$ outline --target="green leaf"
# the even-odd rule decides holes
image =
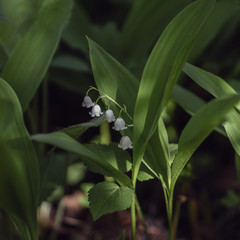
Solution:
[[[18,42],[2,71],[1,75],[12,87],[15,91],[21,103],[23,110],[25,110],[34,95],[46,72],[57,46],[64,26],[69,17],[72,1],[68,0],[45,0],[38,14],[38,17],[30,28],[22,37]]]
[[[110,182],[103,182],[96,184],[89,192],[89,196],[88,194],[90,205],[90,210],[94,220],[96,220],[100,217],[108,213],[111,213],[120,210],[124,210],[130,207],[133,199],[133,189],[131,189],[127,187],[121,187],[114,183]]]
[[[219,98],[229,94],[236,94],[236,91],[228,84],[225,81],[219,77],[215,75],[200,68],[194,66],[188,63],[186,63],[183,68],[183,70],[190,78],[207,91],[214,96]]]
[[[144,164],[141,164],[138,175],[138,181],[146,181],[156,178],[154,177],[159,177],[157,176],[152,172],[153,171],[148,168],[150,167],[148,167]],[[144,159],[143,162],[144,163]]]
[[[60,131],[62,131],[70,136],[74,138],[77,138],[85,132],[88,128],[93,127],[97,127],[101,125],[105,119],[105,116],[103,115],[100,117],[98,117],[94,118],[88,122],[74,125],[67,127]]]
[[[193,116],[185,127],[181,135],[179,140],[178,151],[172,166],[172,188],[177,180],[177,179],[186,164],[192,155],[198,147],[211,132],[226,116],[232,109],[234,105],[240,100],[240,96],[234,95],[232,96],[214,100],[207,104],[203,107]]]
[[[135,179],[141,162],[142,156],[145,150],[147,144],[157,127],[158,120],[169,98],[173,88],[177,81],[181,72],[183,66],[186,61],[197,38],[197,34],[206,20],[214,5],[215,1],[204,0],[200,0],[193,3],[187,7],[173,19],[164,31],[153,49],[144,69],[138,93],[134,114],[133,158],[133,169],[136,169]]]
[[[144,164],[146,164],[151,171],[162,181],[163,185],[168,186],[169,186],[170,174],[170,159],[169,148],[168,137],[166,129],[163,121],[160,117],[158,124],[158,128],[150,139],[145,152],[144,159]]]
[[[200,108],[206,104],[206,102],[196,95],[188,90],[176,84],[173,89],[172,94],[173,99],[184,109],[191,115],[195,114]]]
[[[116,101],[121,105],[125,105],[130,115],[133,116],[134,106],[136,99],[138,87],[138,82],[136,78],[124,67],[115,59],[111,56],[103,49],[93,41],[88,38],[88,40],[90,51],[90,57],[92,69],[95,81],[97,86],[99,90],[103,92],[112,98]]]
[[[17,33],[16,32],[16,27],[9,23],[4,22],[0,22],[0,33],[1,31],[0,39],[0,43],[2,46],[4,50],[5,54],[9,56],[9,55],[11,51],[14,47],[17,42],[17,41],[19,37]]]
[[[83,145],[96,154],[102,159],[106,162],[107,162],[116,169],[122,172],[128,172],[131,168],[132,164],[131,162],[131,158],[127,151],[124,151],[118,147],[116,143],[110,143],[109,145],[93,144],[84,144],[86,145]],[[90,161],[86,162],[85,162],[83,158],[83,161],[87,166],[88,169],[94,172],[103,174],[104,175],[109,175],[104,169]]]
[[[131,66],[133,64],[135,65],[131,67],[137,68],[143,70],[141,68],[145,62],[150,49],[151,49],[156,40],[166,26],[174,16],[191,2],[190,0],[184,0],[180,1],[170,0],[167,1],[163,0],[139,0],[134,2],[133,6],[125,21],[122,31],[122,36],[121,40],[122,44],[121,49],[125,50],[120,53],[122,58],[124,62]]]
[[[218,98],[225,96],[229,94],[237,94],[237,92],[228,84],[222,79],[219,77],[213,74],[190,64],[185,64],[183,71],[190,77],[199,85],[202,87],[214,96]],[[239,112],[235,109],[234,109],[228,114],[227,119],[228,121],[224,123],[224,127],[231,143],[238,155],[240,156],[240,117]],[[235,107],[239,109],[240,111],[240,104],[236,103]]]
[[[97,165],[105,170],[109,176],[111,176],[122,185],[125,186],[132,186],[132,183],[129,177],[120,171],[116,169],[111,165],[107,162],[103,161],[103,159],[95,153],[83,145],[78,142],[74,139],[66,134],[62,132],[52,132],[54,133],[44,134],[37,134],[32,136],[31,138],[36,141],[45,143],[50,144],[57,147],[65,150],[71,152],[78,154],[81,158],[83,158],[85,162],[89,162],[89,164],[93,163]]]
[[[16,36],[11,36],[16,40],[26,31],[35,19],[38,14],[37,15],[38,10],[42,3],[42,0],[34,0],[36,1],[28,0],[1,0],[0,3],[0,19],[6,23],[7,23],[12,26],[12,30],[13,28]],[[9,51],[10,52],[12,48],[10,48]]]
[[[39,191],[39,178],[38,165],[36,155],[28,133],[25,127],[22,114],[21,107],[16,95],[12,89],[4,80],[0,78],[0,107],[1,111],[0,122],[0,128],[1,132],[0,141],[0,196],[1,194],[0,203],[0,208],[6,211],[13,220],[21,232],[23,238],[31,240],[38,238],[37,221],[37,211]]]

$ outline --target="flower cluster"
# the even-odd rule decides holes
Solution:
[[[127,129],[127,128],[133,126],[131,125],[127,125],[124,120],[125,119],[121,118],[121,113],[122,111],[126,111],[126,108],[125,107],[123,108],[112,99],[106,95],[102,96],[97,99],[96,103],[92,101],[92,99],[87,95],[86,94],[82,103],[82,106],[87,108],[91,108],[91,111],[88,113],[92,116],[90,117],[100,117],[103,113],[100,106],[97,103],[97,102],[100,98],[105,97],[109,98],[110,100],[116,104],[121,108],[119,116],[116,120],[115,117],[115,116],[112,110],[110,109],[106,110],[105,113],[106,119],[108,123],[114,122],[113,130],[120,131]],[[122,137],[119,144],[118,143],[118,147],[124,150],[133,148],[132,143],[132,142],[128,136],[122,136]],[[98,90],[92,87],[92,88],[89,89],[87,93],[88,95],[89,90],[94,89],[98,91]]]

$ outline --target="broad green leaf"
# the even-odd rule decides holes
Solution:
[[[162,181],[164,186],[169,186],[169,182],[171,177],[170,174],[170,159],[169,148],[168,137],[166,129],[163,121],[160,117],[158,124],[158,128],[150,139],[148,144],[146,150],[144,157],[144,165],[145,163],[150,170]]]
[[[25,110],[34,95],[46,72],[57,46],[64,26],[69,17],[72,1],[70,0],[45,0],[38,14],[38,17],[30,28],[22,37],[18,42],[7,62],[2,71],[1,75],[12,87],[15,91],[21,103],[23,110]]]
[[[209,93],[218,98],[230,94],[236,94],[236,91],[227,83],[224,80],[217,76],[200,68],[194,66],[188,63],[186,63],[183,68],[183,71],[194,81],[203,88],[209,92]]]
[[[128,172],[131,168],[132,164],[131,162],[131,158],[127,151],[124,151],[118,147],[116,143],[112,143],[108,145],[94,144],[85,144],[84,146],[96,154],[102,159],[106,162],[107,162],[116,169],[117,169],[122,172]],[[104,175],[109,175],[104,169],[90,161],[86,162],[85,162],[83,158],[83,162],[87,165],[88,169],[94,172],[100,173]]]
[[[104,182],[96,184],[92,189],[91,188],[88,195],[90,204],[90,210],[94,220],[96,220],[100,217],[108,213],[111,213],[120,210],[124,210],[130,207],[132,202],[134,193],[133,191],[134,190],[127,187],[121,187],[114,183],[110,182]]]
[[[176,156],[173,162],[172,169],[172,188],[173,188],[181,172],[188,161],[192,155],[198,147],[211,132],[221,121],[223,121],[227,114],[232,110],[234,105],[240,100],[240,97],[236,95],[225,97],[220,99],[216,99],[207,104],[203,107],[193,116],[185,127],[181,135],[179,140],[178,151]]]
[[[138,82],[134,76],[124,67],[115,59],[111,56],[103,49],[93,41],[88,38],[88,40],[90,51],[90,57],[92,69],[95,81],[97,86],[99,90],[103,92],[118,102],[121,106],[125,105],[130,115],[133,116],[134,106],[136,99],[138,87]]]
[[[175,85],[172,94],[173,99],[188,113],[191,115],[193,115],[202,107],[206,104],[206,102],[196,95],[188,90],[184,88],[179,85]],[[226,136],[226,134],[224,129],[222,126],[218,126],[215,130],[225,136]]]
[[[225,96],[229,94],[237,94],[237,92],[228,84],[222,79],[219,77],[213,74],[190,64],[185,64],[183,71],[192,79],[199,85],[209,92],[210,93],[217,98],[219,98]],[[231,143],[237,153],[240,155],[240,116],[237,110],[233,109],[228,115],[227,118],[227,122],[224,123],[224,127]],[[240,104],[236,102],[235,108],[236,107],[237,107],[239,111],[240,107]]]
[[[0,22],[0,33],[1,31],[0,38],[0,43],[2,46],[6,55],[9,55],[11,51],[17,42],[17,41],[19,37],[17,33],[16,35],[16,27],[9,23],[4,22]]]
[[[6,211],[13,220],[19,229],[24,239],[30,240],[37,239],[38,235],[37,226],[37,211],[39,191],[39,178],[38,165],[36,155],[28,133],[25,127],[20,104],[15,93],[9,85],[2,79],[0,79],[0,107],[1,111],[0,122],[0,128],[1,132],[0,141],[0,154],[1,158],[0,163],[0,208]]]
[[[124,49],[121,54],[121,58],[124,59],[124,63],[128,64],[130,68],[142,71],[142,68],[146,61],[149,51],[163,30],[173,17],[178,13],[192,1],[188,0],[184,0],[180,1],[171,0],[165,1],[167,0],[139,0],[134,2],[133,6],[123,25],[121,42],[122,42],[121,49]]]
[[[240,114],[235,110],[237,109],[233,109],[229,114],[228,113],[227,120],[223,125],[226,131],[226,133],[234,149],[239,156],[240,156]]]
[[[157,42],[145,66],[138,93],[134,113],[133,157],[133,169],[136,169],[136,173],[137,173],[141,160],[147,144],[156,129],[159,118],[169,98],[173,88],[177,81],[181,72],[183,66],[187,59],[196,40],[199,31],[206,20],[214,5],[215,1],[204,0],[200,0],[193,3],[187,7],[173,19],[164,31]],[[134,178],[138,177],[135,174]]]
[[[184,109],[191,115],[195,114],[200,108],[206,104],[206,102],[196,95],[188,90],[176,84],[173,89],[172,94],[173,99]]]
[[[17,35],[20,35],[26,31],[35,19],[37,15],[38,8],[42,5],[42,0],[34,0],[36,1],[28,0],[1,0],[0,3],[0,20],[10,24],[11,25],[15,28],[16,40],[19,36]]]
[[[54,133],[44,134],[37,134],[32,136],[31,138],[36,141],[40,142],[47,143],[70,152],[78,154],[81,158],[83,158],[85,162],[92,162],[105,170],[108,175],[111,176],[122,185],[125,186],[131,186],[132,184],[130,178],[126,175],[120,171],[116,169],[111,165],[107,162],[103,161],[103,159],[86,147],[78,142],[74,139],[63,132],[52,132]]]
[[[70,136],[74,138],[77,138],[85,132],[88,128],[93,127],[98,127],[102,124],[105,119],[105,117],[103,114],[102,116],[98,118],[99,117],[94,118],[88,122],[74,125],[67,127],[60,131],[62,131]]]

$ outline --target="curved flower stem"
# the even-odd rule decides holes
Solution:
[[[89,90],[86,92],[86,94],[87,96],[90,90],[95,90],[99,92],[102,96],[99,98],[103,98],[105,97],[107,98],[120,108],[121,110],[120,109],[121,113],[123,110],[132,122],[133,120],[132,118],[127,111],[125,106],[123,107],[117,103],[114,99],[108,96],[108,95],[94,87],[90,86]]]

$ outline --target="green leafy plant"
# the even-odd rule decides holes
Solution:
[[[113,177],[120,186],[115,183],[107,182],[99,183],[89,191],[90,209],[95,219],[110,212],[127,208],[131,205],[132,227],[132,237],[136,240],[136,216],[135,212],[136,204],[135,188],[141,164],[145,165],[152,175],[159,179],[163,186],[169,222],[169,239],[172,239],[172,207],[174,188],[179,175],[194,152],[215,127],[223,121],[227,113],[231,112],[233,107],[239,101],[239,97],[233,92],[207,104],[196,113],[185,127],[180,137],[179,142],[174,154],[170,151],[173,145],[169,143],[166,129],[161,116],[184,65],[196,41],[199,31],[206,20],[214,5],[214,1],[206,1],[202,0],[191,4],[176,17],[171,22],[163,32],[156,44],[145,66],[140,83],[129,71],[93,41],[88,38],[91,64],[98,91],[108,97],[101,100],[107,105],[109,99],[118,104],[126,106],[127,111],[133,119],[133,131],[129,130],[129,135],[133,142],[132,180],[120,170],[107,164],[109,163],[98,160],[94,150],[90,151],[63,133],[54,133],[42,135],[36,135],[31,138],[35,140],[48,143],[79,154],[84,157],[84,162],[88,159],[103,169],[105,174]],[[116,105],[112,108],[116,113]]]
[[[131,208],[132,240],[137,239],[136,226],[136,211],[145,226],[136,190],[137,182],[156,178],[161,182],[165,198],[169,227],[169,240],[173,239],[175,234],[172,221],[174,189],[182,171],[195,151],[214,129],[224,134],[223,127],[236,152],[240,156],[239,143],[239,94],[221,79],[208,72],[187,63],[188,59],[196,59],[200,53],[217,34],[227,21],[237,14],[237,1],[198,0],[193,3],[189,1],[167,1],[143,0],[135,1],[120,33],[114,23],[109,23],[102,27],[93,24],[79,3],[72,10],[72,1],[68,0],[20,1],[22,8],[17,7],[20,2],[3,0],[0,4],[1,21],[0,26],[1,34],[0,39],[1,49],[0,100],[1,116],[0,127],[1,131],[0,144],[0,206],[12,219],[21,233],[22,239],[31,240],[38,239],[37,218],[37,207],[47,194],[45,190],[52,155],[54,151],[50,151],[50,157],[43,160],[41,150],[39,156],[41,163],[41,173],[38,164],[36,153],[31,140],[52,145],[75,154],[88,169],[112,180],[98,183],[91,188],[88,194],[90,210],[94,220],[105,214]],[[95,118],[88,122],[68,127],[58,131],[42,134],[35,134],[30,137],[23,120],[23,112],[30,111],[29,104],[47,73],[49,66],[57,71],[56,75],[49,73],[57,84],[76,90],[76,86],[68,78],[61,82],[61,68],[88,74],[91,70],[82,59],[72,55],[59,55],[50,63],[56,50],[63,31],[63,42],[84,54],[86,53],[88,42],[91,66],[96,86],[89,89],[96,91],[99,96],[94,103],[87,92],[82,106],[90,108],[90,115]],[[164,120],[163,113],[171,96],[193,116],[186,125],[181,134],[178,143],[170,143]],[[85,144],[77,140],[88,128],[106,125],[106,120],[119,134],[119,143],[110,143],[109,138],[105,142]],[[177,84],[182,70],[217,99],[207,103]],[[81,82],[81,92],[86,84]],[[118,238],[125,239],[125,232]],[[154,44],[150,56],[147,54]],[[115,59],[112,55],[121,61],[125,66]],[[13,13],[11,3],[15,6]],[[68,26],[63,30],[70,18]],[[96,40],[101,46],[91,39]]]

